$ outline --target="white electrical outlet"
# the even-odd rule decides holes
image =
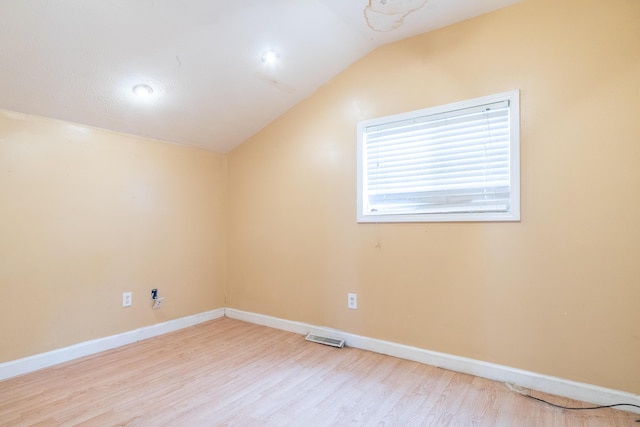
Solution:
[[[353,293],[348,293],[348,308],[351,309],[357,309],[357,294]]]
[[[165,298],[163,297],[158,297],[160,298],[156,298],[154,301],[153,309],[159,309],[162,305],[164,301]]]
[[[122,306],[125,307],[130,307],[132,304],[132,292],[126,292],[122,294]]]

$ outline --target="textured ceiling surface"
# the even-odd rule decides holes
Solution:
[[[518,0],[92,0],[0,0],[0,109],[43,116],[168,141],[199,146],[219,152],[228,152],[360,58],[378,46],[418,34],[513,4]],[[138,83],[153,87],[153,94],[140,100],[131,90]],[[278,62],[269,66],[261,60],[263,52],[274,49],[278,54]]]

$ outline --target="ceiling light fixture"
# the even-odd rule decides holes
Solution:
[[[151,96],[153,93],[153,89],[151,86],[144,84],[139,84],[133,87],[133,93],[142,98]]]
[[[272,65],[276,63],[279,59],[279,55],[276,51],[272,50],[268,50],[263,54],[261,58],[262,62],[268,65]]]

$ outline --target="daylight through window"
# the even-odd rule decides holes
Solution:
[[[480,221],[519,221],[519,96],[518,90],[471,100],[362,122],[358,126],[358,222]]]

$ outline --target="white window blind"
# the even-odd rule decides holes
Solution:
[[[517,104],[517,91],[505,94],[364,122],[359,127],[359,221],[416,221],[519,220],[519,184],[518,158],[519,154],[518,141]]]

